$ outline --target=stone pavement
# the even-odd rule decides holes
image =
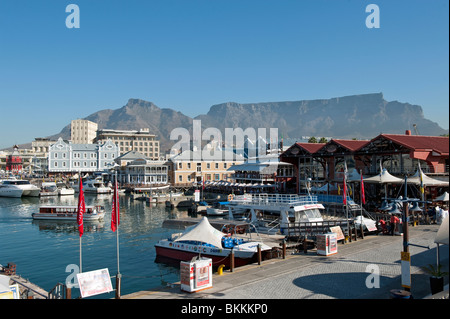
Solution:
[[[123,299],[169,299],[173,298],[202,299],[358,299],[390,299],[390,289],[401,289],[401,276],[400,253],[403,248],[403,236],[372,235],[350,243],[338,245],[338,254],[331,256],[318,256],[314,250],[310,250],[307,254],[301,253],[287,256],[286,260],[278,259],[265,261],[260,265],[254,264],[237,268],[234,272],[224,271],[223,275],[213,274],[213,287],[196,293],[187,293],[180,290],[179,282],[163,289],[151,291],[143,291],[124,296]],[[411,260],[411,294],[416,299],[420,299],[430,295],[429,276],[422,271],[420,267],[430,264],[436,265],[436,245],[434,239],[438,229],[439,225],[421,225],[416,227],[409,227],[410,243],[427,247],[431,245],[432,249],[410,246]],[[449,258],[449,247],[440,245],[440,262],[445,265],[448,272]],[[365,282],[374,287],[369,289]],[[444,281],[448,285],[448,276]],[[379,273],[379,281],[375,274]]]

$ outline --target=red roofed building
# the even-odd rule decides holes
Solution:
[[[7,156],[6,161],[6,168],[5,166],[6,171],[11,173],[16,174],[22,171],[22,167],[23,163],[22,159],[18,151],[18,146],[14,145],[12,154]]]

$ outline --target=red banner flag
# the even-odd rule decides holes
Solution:
[[[84,231],[83,226],[83,216],[85,212],[85,201],[83,189],[82,184],[82,180],[80,176],[79,193],[78,201],[77,220],[78,228],[80,237],[82,236]]]
[[[345,172],[344,171],[343,184],[343,205],[346,205],[347,203],[346,184]]]
[[[119,205],[118,186],[117,181],[115,181],[114,191],[113,196],[112,211],[111,224],[111,228],[113,232],[115,232],[117,228],[117,227],[120,223]]]
[[[361,198],[362,204],[365,204],[365,196],[364,185],[362,171],[361,169]]]

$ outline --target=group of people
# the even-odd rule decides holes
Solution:
[[[432,223],[440,225],[444,219],[448,216],[448,207],[444,205],[445,206],[441,206],[438,205],[430,207],[425,213],[425,217],[430,224]],[[389,222],[382,219],[378,221],[384,234],[388,234],[392,235],[401,233],[400,228],[401,220],[398,215],[392,214],[390,218]]]

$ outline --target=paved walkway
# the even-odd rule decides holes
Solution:
[[[213,274],[213,288],[194,293],[181,292],[179,282],[170,287],[159,290],[138,292],[122,297],[126,299],[168,299],[172,298],[207,299],[221,298],[232,299],[389,299],[391,289],[401,288],[401,276],[400,253],[403,248],[403,237],[397,236],[373,235],[342,245],[338,244],[338,254],[331,256],[318,256],[315,251],[310,250],[307,254],[302,253],[288,256],[285,260],[279,259],[264,261],[261,265],[253,264],[238,268],[232,273],[226,270],[223,275]],[[410,246],[411,260],[411,293],[415,299],[421,299],[430,294],[428,275],[423,273],[420,267],[430,264],[436,264],[437,256],[434,240],[439,225],[421,225],[417,227],[409,227],[410,243],[427,247],[432,244],[432,249]],[[449,258],[449,251],[448,246],[440,246],[440,260],[448,272]],[[374,269],[379,275],[379,281],[373,273]],[[369,289],[366,282],[375,287]],[[448,284],[448,276],[445,283]]]

